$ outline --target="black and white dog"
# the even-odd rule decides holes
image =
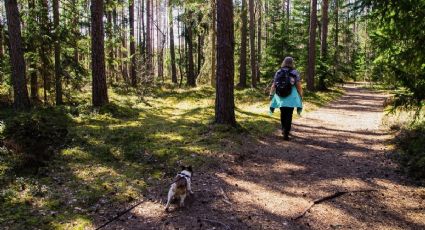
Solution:
[[[191,166],[188,167],[182,166],[182,171],[176,175],[176,176],[169,190],[167,203],[164,210],[168,211],[168,209],[173,198],[180,198],[180,204],[179,202],[180,207],[184,207],[184,201],[188,194],[187,193],[193,194],[193,192],[191,188],[191,181],[193,172]]]

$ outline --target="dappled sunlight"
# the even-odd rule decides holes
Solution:
[[[161,220],[162,218],[167,216],[167,214],[164,210],[164,204],[159,203],[157,202],[147,201],[143,201],[139,206],[139,208],[135,210],[132,210],[131,213],[134,217],[135,218],[139,218],[144,222],[147,224],[154,221],[157,222]]]
[[[290,171],[305,171],[306,169],[306,167],[302,165],[298,165],[290,162],[282,161],[284,160],[280,160],[278,161],[269,167],[269,171],[270,170],[276,173],[287,173]]]
[[[151,137],[159,140],[168,141],[180,141],[180,142],[184,140],[184,137],[175,133],[156,133],[152,135],[151,136]]]
[[[281,191],[265,187],[260,184],[244,180],[240,178],[231,177],[226,175],[221,174],[217,174],[218,178],[222,179],[225,182],[232,186],[236,186],[235,190],[229,193],[231,200],[238,203],[241,207],[248,205],[254,205],[269,212],[274,214],[278,214],[289,218],[297,214],[302,211],[305,206],[309,203],[305,198],[287,195],[283,190],[284,188],[284,184],[282,184]]]
[[[349,191],[362,190],[370,188],[373,189],[373,184],[371,184],[371,183],[358,178],[338,178],[334,179],[328,179],[322,180],[314,185],[324,190],[335,189],[337,189],[341,191]],[[320,194],[323,195],[325,194]]]

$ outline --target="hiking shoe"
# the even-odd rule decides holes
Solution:
[[[288,135],[284,135],[283,139],[287,141],[289,141],[289,136]]]

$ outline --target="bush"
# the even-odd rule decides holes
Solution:
[[[401,165],[402,165],[407,173],[417,179],[421,178],[425,178],[425,122],[422,122],[407,129],[402,131],[397,140],[397,145],[401,151],[400,158]]]
[[[59,111],[49,111],[46,109],[44,110],[34,111],[30,113],[25,113],[19,114],[4,123],[1,137],[3,140],[3,145],[10,150],[10,154],[14,154],[14,158],[16,159],[15,166],[19,168],[37,168],[44,165],[53,155],[54,151],[63,146],[66,142],[66,137],[68,133],[67,127],[69,122],[69,120],[63,112]]]

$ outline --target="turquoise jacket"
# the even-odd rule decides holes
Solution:
[[[281,97],[276,94],[275,93],[273,97],[270,104],[270,110],[273,114],[275,108],[286,107],[290,107],[297,108],[297,113],[300,114],[302,110],[303,107],[302,100],[297,90],[295,84],[293,87],[292,85],[292,90],[290,95],[286,97]]]

